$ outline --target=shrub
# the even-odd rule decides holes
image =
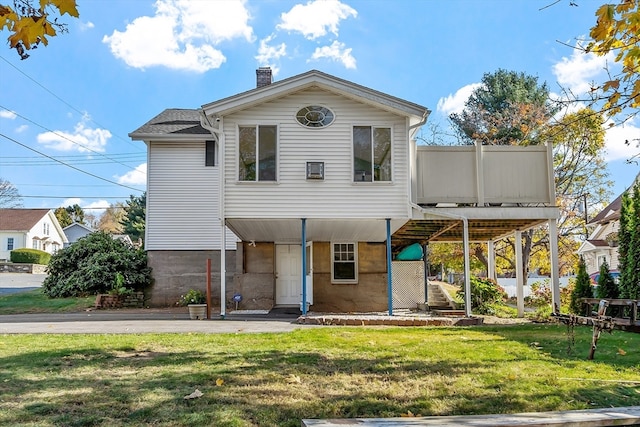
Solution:
[[[186,306],[190,304],[206,304],[206,295],[202,291],[194,289],[190,289],[187,293],[181,296],[177,304],[182,306]]]
[[[147,254],[142,250],[136,249],[119,240],[115,239],[103,232],[94,232],[80,239],[68,247],[58,252],[52,257],[47,269],[49,274],[43,283],[43,292],[50,297],[86,296],[112,291],[116,286],[120,293],[126,290],[135,291],[141,291],[151,283],[151,269],[147,267]]]
[[[551,319],[552,310],[551,306],[552,302],[552,292],[550,280],[548,279],[538,282],[534,282],[531,286],[531,292],[529,296],[525,298],[525,303],[536,308],[535,313],[529,316],[538,321],[545,321]],[[571,297],[575,284],[573,279],[569,281],[568,286],[560,288],[560,312],[567,313],[571,302]]]
[[[572,313],[580,315],[584,314],[588,315],[590,313],[586,313],[581,300],[583,298],[593,298],[593,292],[590,278],[586,271],[586,266],[583,258],[581,256],[578,266],[578,270],[575,282],[575,286],[571,295],[570,310]]]
[[[10,253],[10,258],[11,262],[16,263],[23,263],[36,264],[47,265],[51,258],[51,254],[41,250],[25,248],[13,250]]]
[[[472,276],[470,279],[471,297],[471,306],[472,310],[480,314],[495,314],[495,307],[491,307],[495,304],[503,304],[507,297],[505,290],[497,284],[497,282],[493,280],[485,278],[480,278]],[[464,300],[464,287],[457,292]]]

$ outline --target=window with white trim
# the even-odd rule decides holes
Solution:
[[[10,251],[14,249],[14,239],[13,237],[9,237],[8,239],[7,237],[7,251]]]
[[[205,166],[215,166],[215,141],[211,140],[207,140],[209,141],[205,141]]]
[[[332,263],[332,283],[357,283],[358,276],[357,255],[357,243],[332,243],[331,249]]]
[[[277,126],[269,125],[259,125],[255,126],[239,126],[239,145],[238,160],[239,172],[238,179],[241,181],[277,181]]]
[[[354,182],[387,182],[392,180],[391,137],[391,128],[387,127],[359,126],[354,126],[353,131],[353,160]]]

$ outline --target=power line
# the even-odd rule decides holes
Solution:
[[[62,138],[91,152],[110,160],[115,163],[117,163],[126,167],[133,171],[138,172],[136,168],[132,168],[131,166],[109,157],[85,145],[79,143],[71,139],[36,122],[2,105],[0,105],[0,108],[10,112],[23,119],[37,126]]]
[[[32,198],[55,199],[70,199],[74,198],[85,199],[122,199],[124,196],[81,196],[77,195],[69,196],[63,196],[41,195],[24,195],[20,194],[20,198]]]
[[[83,170],[41,152],[32,148],[27,145],[20,142],[4,134],[0,133],[0,137],[1,136],[25,148],[57,162],[70,168],[103,181],[125,188],[127,188],[136,191],[144,191],[139,189],[115,182]]]
[[[10,62],[2,56],[0,54],[0,59],[1,59],[17,71],[37,85],[39,86],[48,93],[70,108],[82,116],[86,116],[87,112],[83,112],[79,110],[67,102],[59,96],[40,83],[30,76],[25,73]],[[115,133],[116,137],[132,146],[138,148],[138,146],[134,144],[129,140],[123,138]],[[91,121],[98,126],[107,129],[107,127],[97,122],[90,118]]]

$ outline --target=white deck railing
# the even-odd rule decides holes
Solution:
[[[554,205],[555,199],[552,146],[545,145],[523,147],[513,146],[474,145],[476,146],[417,146],[415,152],[416,168],[412,172],[412,198],[415,203],[422,204],[455,203],[482,206],[486,204],[535,204]]]

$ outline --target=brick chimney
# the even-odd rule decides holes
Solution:
[[[257,82],[257,88],[267,86],[271,84],[273,80],[272,75],[272,71],[270,67],[260,67],[256,70]]]

